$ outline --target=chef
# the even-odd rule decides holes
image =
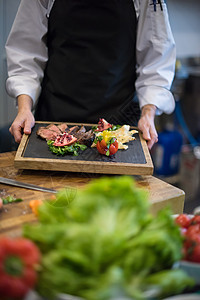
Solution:
[[[175,56],[175,45],[169,22],[166,4],[163,0],[159,1],[151,0],[22,0],[6,44],[8,70],[7,89],[9,95],[17,99],[18,113],[10,128],[10,132],[14,137],[16,142],[20,142],[23,133],[30,134],[36,120],[43,121],[57,121],[97,123],[100,118],[105,118],[109,123],[137,125],[142,132],[150,150],[157,139],[157,134],[154,122],[155,115],[172,112],[174,108],[174,99],[170,91],[171,84],[174,76]],[[139,110],[135,98],[139,101]]]

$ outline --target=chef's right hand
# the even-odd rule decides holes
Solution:
[[[32,127],[35,125],[35,120],[33,115],[31,111],[32,107],[32,99],[27,95],[21,95],[17,97],[18,105],[18,113],[14,121],[9,129],[10,133],[14,136],[15,141],[18,143],[20,143],[22,136],[23,133],[28,134],[32,133],[31,132]]]

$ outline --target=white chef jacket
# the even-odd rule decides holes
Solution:
[[[139,99],[140,108],[147,104],[154,104],[157,108],[157,114],[164,112],[168,114],[174,110],[175,102],[170,90],[174,75],[176,55],[176,49],[174,40],[169,23],[167,7],[165,1],[161,0],[163,10],[161,10],[160,5],[156,3],[156,12],[152,0],[133,0],[136,12],[138,23],[136,49],[136,55],[137,67],[136,65],[137,78],[135,84],[138,99]],[[21,0],[17,14],[10,33],[7,40],[6,47],[8,71],[8,78],[6,82],[7,91],[10,96],[15,98],[21,94],[26,94],[30,96],[35,104],[40,94],[45,66],[48,59],[48,52],[46,44],[46,36],[48,24],[48,17],[55,0]]]

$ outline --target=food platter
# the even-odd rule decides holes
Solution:
[[[23,135],[21,142],[17,150],[14,162],[15,167],[21,169],[48,170],[75,172],[100,173],[107,174],[141,175],[153,175],[153,165],[147,145],[140,132],[134,135],[136,140],[128,142],[128,150],[119,150],[116,154],[111,157],[107,157],[98,153],[97,149],[89,147],[77,156],[70,155],[58,156],[50,152],[46,141],[39,138],[36,133],[40,126],[46,126],[52,123],[57,124],[62,124],[59,122],[36,122],[31,134],[32,135]],[[98,124],[89,124],[67,123],[68,126],[83,125],[89,129]],[[131,127],[132,130],[137,128]]]
[[[77,156],[70,155],[58,156],[49,151],[46,141],[39,138],[36,133],[40,126],[46,126],[50,124],[62,124],[58,122],[36,122],[31,134],[32,135],[23,135],[22,139],[17,151],[14,162],[15,167],[21,169],[50,170],[60,171],[77,172],[112,174],[143,175],[153,175],[153,166],[150,154],[145,141],[140,133],[135,134],[135,140],[128,143],[129,146],[127,150],[121,150],[111,157],[107,157],[98,153],[97,149],[89,147]],[[98,124],[89,124],[67,123],[68,126],[79,126],[83,125],[89,129]]]

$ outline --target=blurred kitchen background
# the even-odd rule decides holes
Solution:
[[[168,0],[167,2],[171,26],[177,46],[177,54],[176,73],[172,88],[176,101],[176,108],[174,113],[170,115],[163,115],[156,118],[156,124],[159,134],[159,141],[153,148],[151,153],[155,168],[155,176],[184,190],[186,194],[185,208],[185,212],[192,213],[194,208],[200,206],[200,0]],[[16,145],[8,131],[9,126],[15,117],[16,113],[15,101],[6,94],[5,87],[5,81],[7,76],[6,63],[6,58],[4,46],[18,7],[20,0],[0,0],[0,152],[12,151],[16,149]]]

